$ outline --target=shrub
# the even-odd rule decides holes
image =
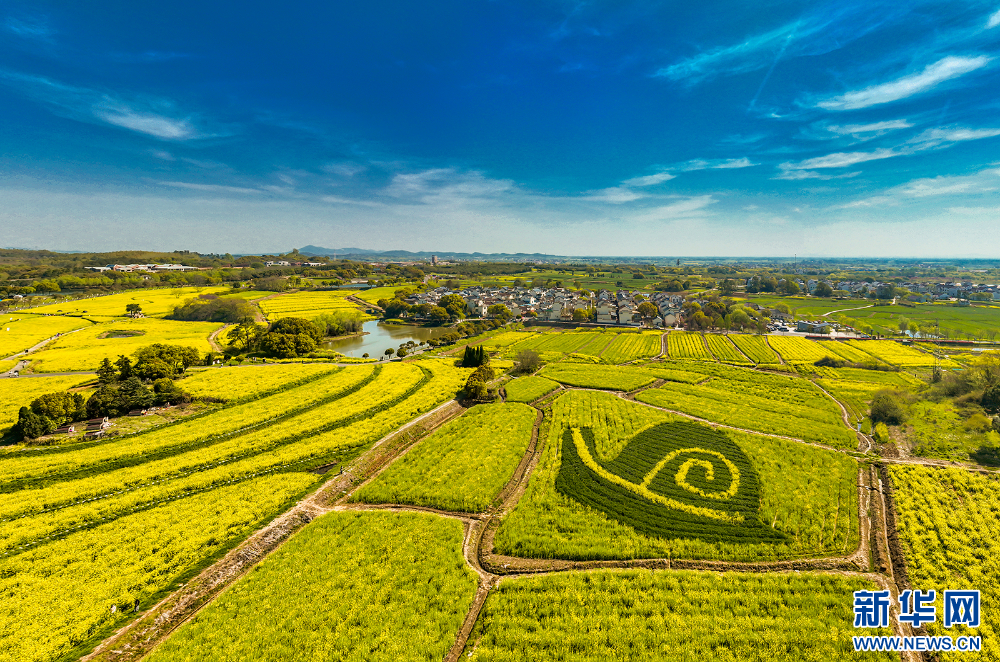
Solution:
[[[205,321],[235,323],[245,318],[254,316],[254,306],[243,299],[229,298],[223,298],[210,294],[205,294],[193,299],[186,300],[182,305],[175,307],[169,318],[184,321]]]
[[[906,417],[904,408],[894,392],[886,390],[875,393],[871,402],[870,415],[871,420],[876,423],[885,423],[889,425],[898,425],[905,421]]]
[[[537,371],[542,365],[542,361],[540,355],[536,352],[532,350],[523,350],[517,354],[515,368],[514,372],[520,374],[528,374]]]

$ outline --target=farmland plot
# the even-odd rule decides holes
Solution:
[[[686,332],[675,332],[668,332],[668,353],[671,358],[680,359],[698,359],[711,361],[715,359],[709,352],[700,333]]]
[[[32,368],[39,372],[95,371],[104,357],[114,359],[119,355],[131,355],[141,347],[156,343],[183,345],[195,348],[201,353],[213,350],[208,341],[209,334],[221,327],[221,323],[203,322],[183,322],[145,318],[104,322],[60,337],[32,355]]]
[[[51,317],[11,313],[0,315],[0,357],[6,357],[28,349],[48,338],[92,325],[90,321],[69,317]]]
[[[32,313],[43,314],[68,315],[103,318],[116,317],[123,318],[126,314],[126,306],[130,304],[138,304],[146,317],[162,317],[173,312],[174,308],[183,304],[185,300],[204,294],[226,295],[231,289],[225,286],[213,286],[211,287],[191,287],[160,289],[137,290],[106,295],[101,295],[69,301],[63,301],[31,309]]]
[[[897,527],[912,586],[938,590],[936,604],[938,619],[927,626],[930,635],[981,635],[983,647],[981,654],[942,654],[944,660],[1000,660],[1000,614],[995,606],[1000,598],[1000,570],[995,562],[1000,550],[1000,484],[994,476],[986,476],[960,469],[891,465],[888,471],[896,493]],[[980,628],[970,631],[964,626],[956,626],[950,631],[942,626],[943,590],[980,590],[982,605]]]
[[[317,291],[313,292],[295,292],[281,295],[260,301],[258,305],[270,321],[288,317],[299,317],[311,319],[323,314],[346,311],[351,312],[362,312],[356,304],[347,298],[355,293],[348,291]],[[365,316],[366,319],[374,319],[370,316]]]
[[[854,617],[848,597],[855,590],[875,590],[879,587],[864,579],[835,576],[800,574],[769,575],[683,571],[598,571],[506,579],[489,596],[462,659],[478,662],[542,662],[570,659],[587,662],[611,659],[627,662],[689,662],[773,659],[791,661],[898,659],[889,654],[854,653],[848,636]]]
[[[776,364],[780,363],[778,356],[777,356],[762,336],[739,334],[730,334],[729,338],[745,355],[758,364]]]
[[[659,355],[661,351],[661,332],[645,332],[643,333],[622,333],[613,340],[601,356],[611,363],[622,363],[641,358],[649,358]]]
[[[747,359],[734,344],[730,342],[728,336],[715,334],[706,334],[705,339],[709,348],[718,360],[724,363],[739,365],[753,365],[753,362]]]
[[[311,524],[167,640],[148,659],[152,662],[199,659],[204,661],[255,660],[271,661],[312,659],[364,661],[439,660],[449,651],[478,587],[475,574],[464,562],[462,554],[463,529],[461,522],[426,514],[369,512],[365,513],[329,513]]]
[[[236,367],[227,367],[190,372],[188,376],[177,383],[181,388],[196,398],[205,396],[225,400],[232,400],[250,397],[278,388],[293,384],[303,379],[332,371],[337,368],[330,364],[276,364],[274,365],[252,365]]]
[[[540,352],[550,352],[571,353],[576,352],[588,345],[593,341],[605,337],[599,332],[562,332],[560,333],[543,333],[519,343],[514,347],[515,351],[528,349]]]
[[[17,422],[20,407],[29,405],[33,399],[47,393],[63,391],[94,380],[86,375],[67,375],[63,376],[24,377],[14,379],[8,378],[0,379],[0,432]]]
[[[768,338],[769,345],[788,363],[812,363],[823,358],[839,358],[838,355],[826,349],[826,343],[811,341],[805,338],[797,336],[779,336],[773,335]]]
[[[558,383],[547,378],[534,376],[527,376],[518,378],[506,383],[504,387],[506,391],[507,400],[511,402],[518,402],[529,403],[534,401],[551,392],[560,386]]]
[[[935,365],[935,355],[889,340],[866,340],[864,341],[848,341],[848,345],[874,356],[890,364],[906,368],[917,367],[931,367]],[[941,363],[942,367],[959,367],[956,363],[948,359],[943,359]]]
[[[482,512],[510,479],[529,444],[536,415],[535,409],[522,404],[491,404],[477,406],[452,421],[421,442],[353,496],[352,501],[371,503],[394,503],[433,507],[451,511]]]
[[[522,557],[587,559],[694,558],[737,560],[765,560],[846,553],[857,547],[857,463],[843,454],[762,436],[715,431],[604,393],[569,391],[555,400],[552,422],[541,458],[517,507],[501,524],[494,540],[497,552]],[[675,489],[655,498],[643,492],[656,490],[655,481],[635,480],[642,462],[658,464],[660,452],[673,482],[693,487],[682,495]],[[721,513],[706,513],[735,498],[736,507]],[[706,496],[711,492],[727,492],[736,486],[732,497]],[[656,528],[655,521],[674,520],[673,526]],[[697,452],[670,455],[679,448]],[[760,505],[751,508],[755,491]],[[645,499],[641,505],[632,495]]]
[[[541,376],[566,384],[579,387],[625,391],[630,391],[654,382],[656,378],[649,373],[641,369],[633,369],[610,366],[560,363],[547,365],[539,372]]]
[[[785,435],[844,448],[854,448],[857,443],[855,436],[843,423],[839,407],[807,381],[777,377],[787,381],[783,383],[770,376],[769,385],[755,388],[752,382],[715,378],[701,385],[671,383],[639,393],[637,399],[652,405],[683,412],[716,422],[770,434]]]

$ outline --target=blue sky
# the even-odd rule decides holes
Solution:
[[[284,250],[308,244],[386,249],[551,253],[567,255],[927,256],[996,257],[1000,228],[1000,0],[953,2],[617,2],[243,3],[145,2],[0,2],[0,245],[65,250],[147,249],[246,252]]]

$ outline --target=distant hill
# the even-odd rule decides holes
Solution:
[[[308,245],[299,249],[299,254],[317,256],[331,256],[346,257],[359,256],[416,260],[427,259],[434,255],[443,260],[475,260],[479,261],[502,260],[543,260],[556,259],[562,257],[552,255],[536,253],[460,253],[440,251],[436,252],[414,252],[402,250],[381,251],[357,248],[325,248],[312,245]]]

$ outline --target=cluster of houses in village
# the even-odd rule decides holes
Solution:
[[[599,324],[639,326],[644,323],[656,327],[672,327],[681,323],[682,295],[657,292],[647,298],[638,292],[623,290],[612,292],[604,290],[594,293],[586,293],[560,288],[493,287],[477,286],[454,291],[443,286],[413,295],[405,300],[410,305],[430,304],[436,306],[445,295],[457,294],[465,301],[469,315],[487,318],[489,307],[499,304],[504,305],[514,317],[534,317],[540,321],[561,322],[595,322]],[[639,304],[647,300],[654,304],[659,314],[645,321],[639,312]],[[581,320],[582,314],[573,315],[577,311],[581,311],[587,316]]]
[[[197,267],[188,266],[177,264],[111,264],[104,266],[88,266],[83,268],[87,270],[98,272],[114,271],[119,272],[173,272],[198,270]]]

